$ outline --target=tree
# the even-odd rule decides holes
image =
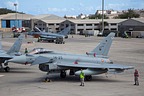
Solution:
[[[133,18],[139,18],[141,16],[135,12],[133,11],[135,10],[129,9],[127,10],[129,11],[122,14],[118,15],[119,16],[114,18],[122,19]]]
[[[102,19],[102,15],[100,14],[97,14],[89,16],[89,19]],[[104,14],[104,19],[108,19],[109,18],[105,15]]]
[[[10,13],[15,13],[17,12],[6,8],[0,8],[0,15]],[[24,14],[22,12],[18,12],[16,13],[21,13]]]

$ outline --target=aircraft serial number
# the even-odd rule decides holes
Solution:
[[[56,59],[60,59],[59,60],[64,58],[61,56],[55,56],[52,58]]]

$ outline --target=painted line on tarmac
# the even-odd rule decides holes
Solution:
[[[5,75],[0,75],[0,77],[3,77]]]

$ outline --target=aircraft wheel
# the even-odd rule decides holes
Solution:
[[[61,71],[60,76],[61,78],[65,78],[66,76],[66,72],[65,71]]]
[[[4,72],[9,72],[11,70],[9,69],[11,68],[7,67],[3,69],[6,71]]]
[[[71,69],[69,73],[69,75],[74,75],[75,73],[75,71]]]
[[[38,42],[40,42],[39,38],[37,41]]]
[[[91,81],[92,80],[92,76],[91,75],[87,75],[86,77],[85,75],[85,80],[87,81]]]

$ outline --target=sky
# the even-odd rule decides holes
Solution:
[[[17,3],[17,9],[19,12],[23,12],[29,14],[35,15],[44,14],[54,14],[60,16],[68,15],[69,16],[78,15],[82,13],[83,14],[95,14],[96,10],[101,10],[102,8],[102,0],[0,0],[0,8],[6,8],[10,9],[15,10],[14,3]],[[144,9],[144,0],[104,0],[104,9],[106,10],[110,9],[117,10],[121,11],[119,10],[136,9]]]

